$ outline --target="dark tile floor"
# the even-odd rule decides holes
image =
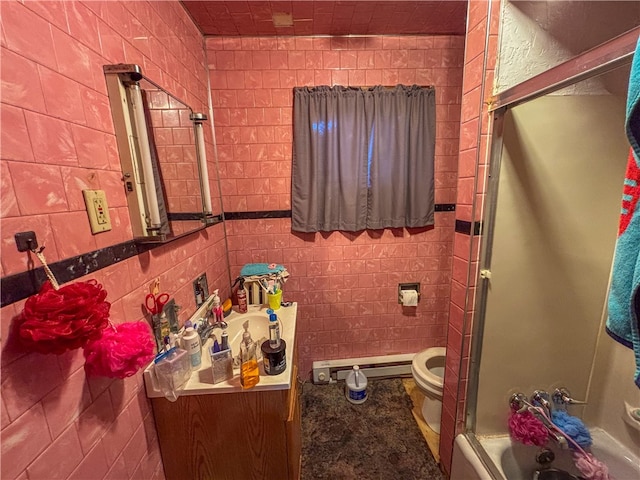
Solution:
[[[412,403],[400,379],[374,379],[369,381],[367,401],[359,405],[349,404],[344,395],[344,382],[325,385],[314,385],[308,382],[303,386],[302,401],[302,480],[330,479],[377,480],[445,480],[411,414]]]

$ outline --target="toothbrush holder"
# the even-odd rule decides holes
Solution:
[[[282,299],[282,290],[281,289],[276,292],[272,294],[268,292],[267,296],[269,308],[273,309],[271,310],[276,310],[280,308]]]

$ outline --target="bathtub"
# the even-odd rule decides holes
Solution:
[[[531,480],[535,471],[540,469],[534,458],[540,448],[533,446],[527,446],[511,441],[510,436],[479,437],[463,434],[457,436],[454,444],[453,459],[450,480]],[[591,453],[608,466],[611,477],[619,480],[640,479],[640,457],[628,449],[600,428],[591,430],[593,441]],[[554,451],[556,458],[551,467],[565,470],[574,475],[580,475],[575,468],[569,451],[560,449],[550,441],[549,447]],[[480,453],[475,452],[478,445]]]

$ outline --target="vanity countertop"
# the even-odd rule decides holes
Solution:
[[[245,391],[287,390],[291,388],[293,365],[297,310],[297,303],[293,302],[290,306],[282,307],[275,311],[280,321],[281,327],[281,337],[286,343],[286,370],[279,375],[266,375],[261,360],[261,353],[259,353],[260,381],[256,386]],[[202,364],[193,372],[179,396],[244,392],[240,382],[240,368],[234,368],[234,377],[230,380],[214,384],[213,379],[209,349],[213,345],[213,341],[210,337],[202,348]],[[225,320],[228,324],[227,331],[233,355],[237,357],[243,329],[242,325],[245,321],[249,321],[249,330],[254,341],[258,341],[264,337],[268,338],[268,322],[267,305],[258,306],[250,305],[246,314],[241,314],[234,310]],[[165,396],[158,387],[153,370],[153,363],[144,370],[143,377],[148,398],[157,398]],[[215,328],[214,333],[219,341],[222,330]]]

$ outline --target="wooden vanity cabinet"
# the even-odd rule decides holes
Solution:
[[[175,402],[170,402],[164,398],[151,399],[158,434],[165,474],[167,480],[262,480],[266,479],[295,480],[300,478],[301,444],[301,418],[297,369],[294,361],[290,390],[244,391],[234,393],[182,396]]]

